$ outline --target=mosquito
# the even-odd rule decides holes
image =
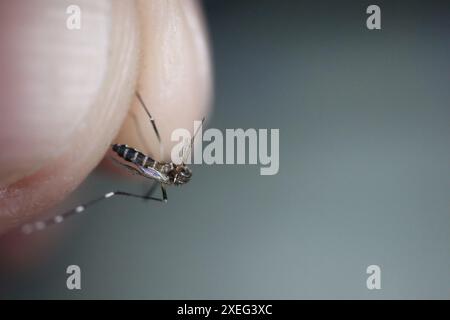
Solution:
[[[54,216],[54,217],[25,224],[21,228],[21,232],[25,234],[30,234],[36,231],[40,231],[50,226],[61,223],[69,217],[82,213],[89,207],[103,200],[109,199],[115,196],[122,196],[138,198],[145,200],[152,200],[166,203],[168,199],[167,195],[166,186],[172,185],[179,186],[188,183],[192,176],[192,170],[184,163],[186,163],[194,144],[194,139],[204,123],[205,118],[203,118],[201,124],[197,129],[189,144],[184,147],[182,151],[182,161],[180,165],[173,162],[159,162],[142,152],[125,144],[112,144],[111,149],[117,155],[120,160],[112,158],[117,164],[132,173],[156,182],[145,195],[141,195],[118,190],[109,192],[100,197],[80,205],[62,214]],[[148,116],[156,136],[161,149],[162,144],[160,134],[155,121],[140,94],[136,90],[135,94],[140,104]],[[159,183],[161,191],[161,197],[154,197],[152,195]]]

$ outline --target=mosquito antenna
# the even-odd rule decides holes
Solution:
[[[198,133],[202,127],[205,120],[205,117],[203,117],[201,123],[201,125],[199,126],[194,134],[194,135],[191,140],[190,147],[191,150],[193,147],[195,138]]]
[[[183,150],[183,163],[185,163],[188,157],[189,157],[195,141],[195,138],[198,133],[202,127],[205,120],[205,117],[203,117],[201,123],[201,125],[199,126],[191,139],[190,143],[188,148],[184,149]]]

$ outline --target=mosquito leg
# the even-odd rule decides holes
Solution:
[[[138,121],[138,119],[136,113],[132,112],[134,113],[129,113],[130,117],[132,117],[133,123],[134,121],[134,125],[135,131],[136,133],[139,138],[139,140],[145,144],[146,138],[145,140],[145,135],[142,129],[142,127]]]
[[[136,95],[141,105],[147,114],[151,122],[153,128],[157,137],[159,143],[161,144],[161,140],[159,130],[158,130],[154,119],[151,115],[140,94],[137,90],[136,92]]]
[[[158,183],[153,183],[151,187],[148,191],[142,198],[144,202],[145,202],[154,198],[151,196],[155,190],[158,185],[156,184]],[[136,169],[113,158],[110,158],[116,163],[126,168],[133,174],[139,174],[140,176],[140,172]],[[163,198],[157,200],[167,202],[167,194],[165,189],[161,183],[161,187],[162,193]]]
[[[159,156],[162,157],[164,153],[163,145],[162,144],[160,134],[155,121],[148,109],[142,98],[142,97],[138,91],[135,92],[135,93],[141,105],[147,114],[149,118],[156,136],[159,143]]]
[[[155,132],[159,142],[161,142],[159,131],[157,128],[154,118],[151,115],[139,92],[137,90],[135,93],[141,105],[147,114],[151,122],[153,128]]]
[[[166,204],[167,203],[168,199],[166,190],[164,186],[162,185],[164,184],[161,184],[162,198],[162,202],[163,200]]]
[[[158,183],[154,182],[150,188],[145,195],[147,197],[153,196],[152,195],[158,186]],[[148,199],[143,199],[144,202],[148,201]]]
[[[112,191],[98,198],[78,206],[64,213],[48,219],[41,220],[26,224],[21,227],[21,232],[25,234],[29,234],[36,231],[40,231],[52,225],[61,223],[70,217],[81,213],[91,206],[103,200],[109,199],[115,196],[125,196],[139,198],[147,200],[152,200],[162,202],[167,200],[150,196],[142,195],[121,191]]]

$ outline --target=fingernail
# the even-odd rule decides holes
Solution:
[[[47,161],[65,151],[65,141],[82,129],[84,120],[88,115],[105,76],[107,67],[111,20],[108,13],[111,2],[107,0],[89,1],[75,1],[80,10],[80,29],[72,29],[67,26],[68,19],[73,18],[74,11],[67,13],[67,8],[71,5],[70,1],[43,0],[39,1],[21,1],[7,0],[0,3],[0,45],[2,46],[0,82],[0,187],[7,185],[33,173]]]

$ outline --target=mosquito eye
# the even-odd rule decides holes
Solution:
[[[187,168],[183,168],[182,175],[186,177],[190,177],[191,175],[191,171]]]

